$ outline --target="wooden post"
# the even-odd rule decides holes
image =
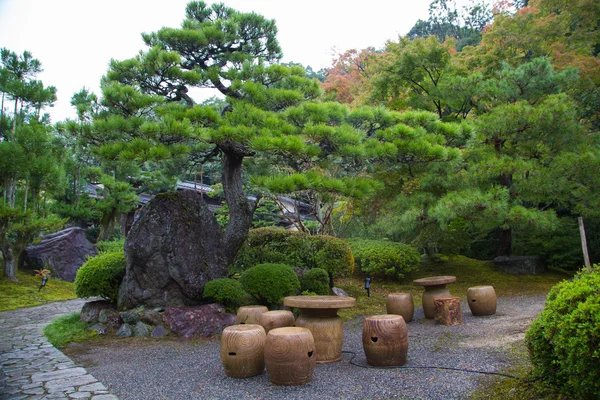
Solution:
[[[586,238],[584,225],[582,217],[578,217],[579,227],[582,245],[582,247],[584,258],[584,263],[586,267],[590,267],[590,263],[588,251]]]

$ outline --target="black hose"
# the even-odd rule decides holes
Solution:
[[[458,371],[460,372],[471,373],[500,376],[519,380],[527,383],[531,383],[536,381],[542,378],[543,376],[538,377],[534,379],[527,379],[508,374],[496,372],[475,370],[468,369],[462,368],[446,367],[438,366],[377,366],[363,365],[353,362],[354,358],[358,355],[352,351],[341,351],[344,353],[353,354],[349,362],[349,363],[355,366],[362,368],[385,369],[436,369]]]

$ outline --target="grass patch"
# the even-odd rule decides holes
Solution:
[[[499,376],[494,378],[493,381],[485,380],[480,381],[480,388],[470,398],[475,399],[500,400],[542,399],[547,400],[564,400],[568,399],[531,375],[532,367],[527,349],[524,341],[519,341],[511,345],[510,349],[507,354],[511,364],[509,368],[499,371],[501,373],[518,377],[519,379],[508,378]]]
[[[381,280],[375,279],[371,280],[370,298],[364,288],[364,277],[357,275],[350,277],[336,280],[336,286],[341,288],[358,301],[356,307],[340,310],[338,314],[346,321],[362,315],[385,314],[386,297],[389,293],[400,292],[412,293],[415,307],[420,306],[423,288],[412,284],[412,280],[426,277],[444,275],[456,276],[457,282],[446,285],[452,295],[466,299],[467,289],[472,286],[485,285],[493,286],[498,296],[509,296],[543,294],[547,294],[552,286],[563,280],[571,278],[573,274],[567,274],[556,271],[549,271],[545,273],[536,275],[515,275],[496,270],[492,261],[484,261],[472,259],[463,256],[443,257],[438,261],[430,261],[422,262],[420,269],[401,281]]]
[[[33,272],[26,271],[17,271],[17,275],[18,281],[14,282],[6,279],[4,276],[0,277],[0,311],[4,311],[27,307],[40,305],[52,302],[68,300],[77,298],[74,291],[74,283],[50,278],[45,287],[39,290],[41,278],[34,276]]]
[[[88,340],[97,336],[96,330],[90,331],[88,328],[88,323],[80,321],[80,312],[76,312],[59,317],[53,320],[50,324],[45,327],[43,331],[49,342],[59,349],[71,342],[79,342]]]

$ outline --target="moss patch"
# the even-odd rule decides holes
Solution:
[[[364,287],[364,277],[356,274],[352,277],[336,279],[336,286],[341,288],[358,301],[356,307],[340,310],[339,315],[346,321],[362,315],[384,314],[387,294],[397,292],[413,293],[415,307],[420,306],[423,288],[412,284],[412,280],[433,276],[445,275],[456,276],[457,282],[447,285],[451,294],[465,299],[468,287],[483,285],[493,285],[497,296],[508,296],[546,294],[555,284],[572,276],[564,273],[552,271],[537,275],[515,275],[496,270],[492,262],[472,259],[462,256],[442,257],[437,261],[431,261],[421,262],[420,269],[401,281],[372,279],[369,298]]]
[[[45,287],[40,290],[41,277],[35,277],[33,273],[29,271],[17,271],[18,282],[9,281],[2,275],[0,278],[0,311],[4,311],[27,307],[40,305],[52,302],[69,300],[77,297],[74,291],[74,283],[62,281],[51,277],[48,281]]]

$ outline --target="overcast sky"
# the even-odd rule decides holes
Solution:
[[[58,99],[54,107],[45,110],[51,114],[53,122],[76,117],[70,103],[71,95],[85,87],[98,94],[100,78],[104,75],[111,58],[121,60],[135,56],[139,50],[146,50],[139,33],[155,31],[163,27],[179,27],[184,17],[186,0],[0,0],[0,46],[21,53],[27,49],[41,62],[44,72],[37,77],[47,86],[56,86]],[[418,19],[427,19],[428,0],[372,0],[368,1],[320,0],[287,1],[283,0],[223,0],[224,4],[241,11],[253,11],[275,21],[278,28],[278,38],[284,54],[283,62],[294,61],[317,70],[331,66],[334,54],[353,48],[382,47],[387,40],[397,40],[398,36],[406,34]]]

